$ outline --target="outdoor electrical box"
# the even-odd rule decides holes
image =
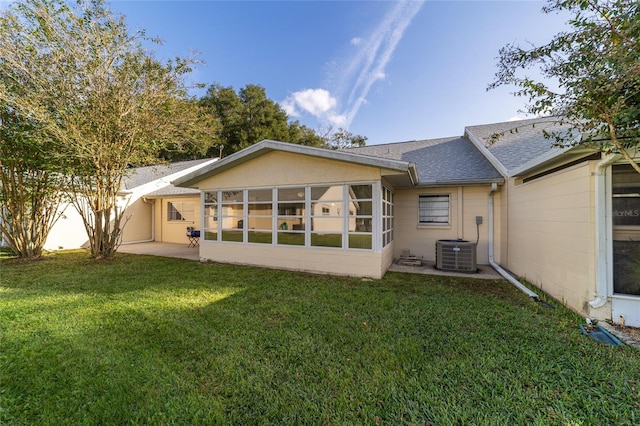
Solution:
[[[483,217],[481,216],[476,216],[476,224],[479,225],[483,223]]]

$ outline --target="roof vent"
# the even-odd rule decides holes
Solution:
[[[436,269],[447,271],[473,273],[477,272],[476,247],[476,243],[463,240],[438,240],[436,243]]]

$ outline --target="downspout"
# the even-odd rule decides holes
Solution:
[[[594,175],[595,179],[595,227],[596,249],[596,291],[595,298],[588,302],[591,307],[595,309],[603,307],[608,302],[607,290],[608,276],[609,278],[608,244],[607,237],[609,230],[606,213],[607,209],[606,172],[608,167],[621,156],[617,154],[609,154],[601,159],[596,166]]]
[[[493,252],[494,254],[494,194],[497,190],[497,183],[492,183],[490,192],[489,193],[488,218],[488,247],[489,263],[497,272],[520,290],[537,302],[539,301],[538,295],[516,279],[495,262]]]

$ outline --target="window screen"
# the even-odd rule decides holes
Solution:
[[[448,194],[446,195],[423,195],[419,197],[419,224],[449,224],[450,204],[450,198]]]

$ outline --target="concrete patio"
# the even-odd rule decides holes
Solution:
[[[187,243],[183,244],[177,244],[157,242],[146,242],[144,243],[124,244],[120,246],[119,252],[132,254],[149,255],[164,257],[178,258],[199,261],[199,247],[189,247]],[[430,275],[451,276],[484,279],[503,279],[494,269],[487,265],[479,265],[477,273],[457,273],[448,271],[436,270],[433,263],[423,262],[423,266],[412,266],[400,265],[395,263],[391,265],[388,271]]]
[[[475,273],[459,273],[448,271],[439,270],[435,268],[435,264],[432,262],[423,262],[422,266],[413,266],[401,265],[394,263],[390,266],[389,271],[431,275],[448,276],[463,277],[479,279],[505,279],[500,275],[489,265],[478,265],[478,271]]]
[[[163,257],[178,258],[199,261],[199,247],[189,247],[188,243],[182,244],[177,244],[158,242],[145,242],[143,243],[125,244],[121,245],[118,251],[123,253],[158,256]]]

